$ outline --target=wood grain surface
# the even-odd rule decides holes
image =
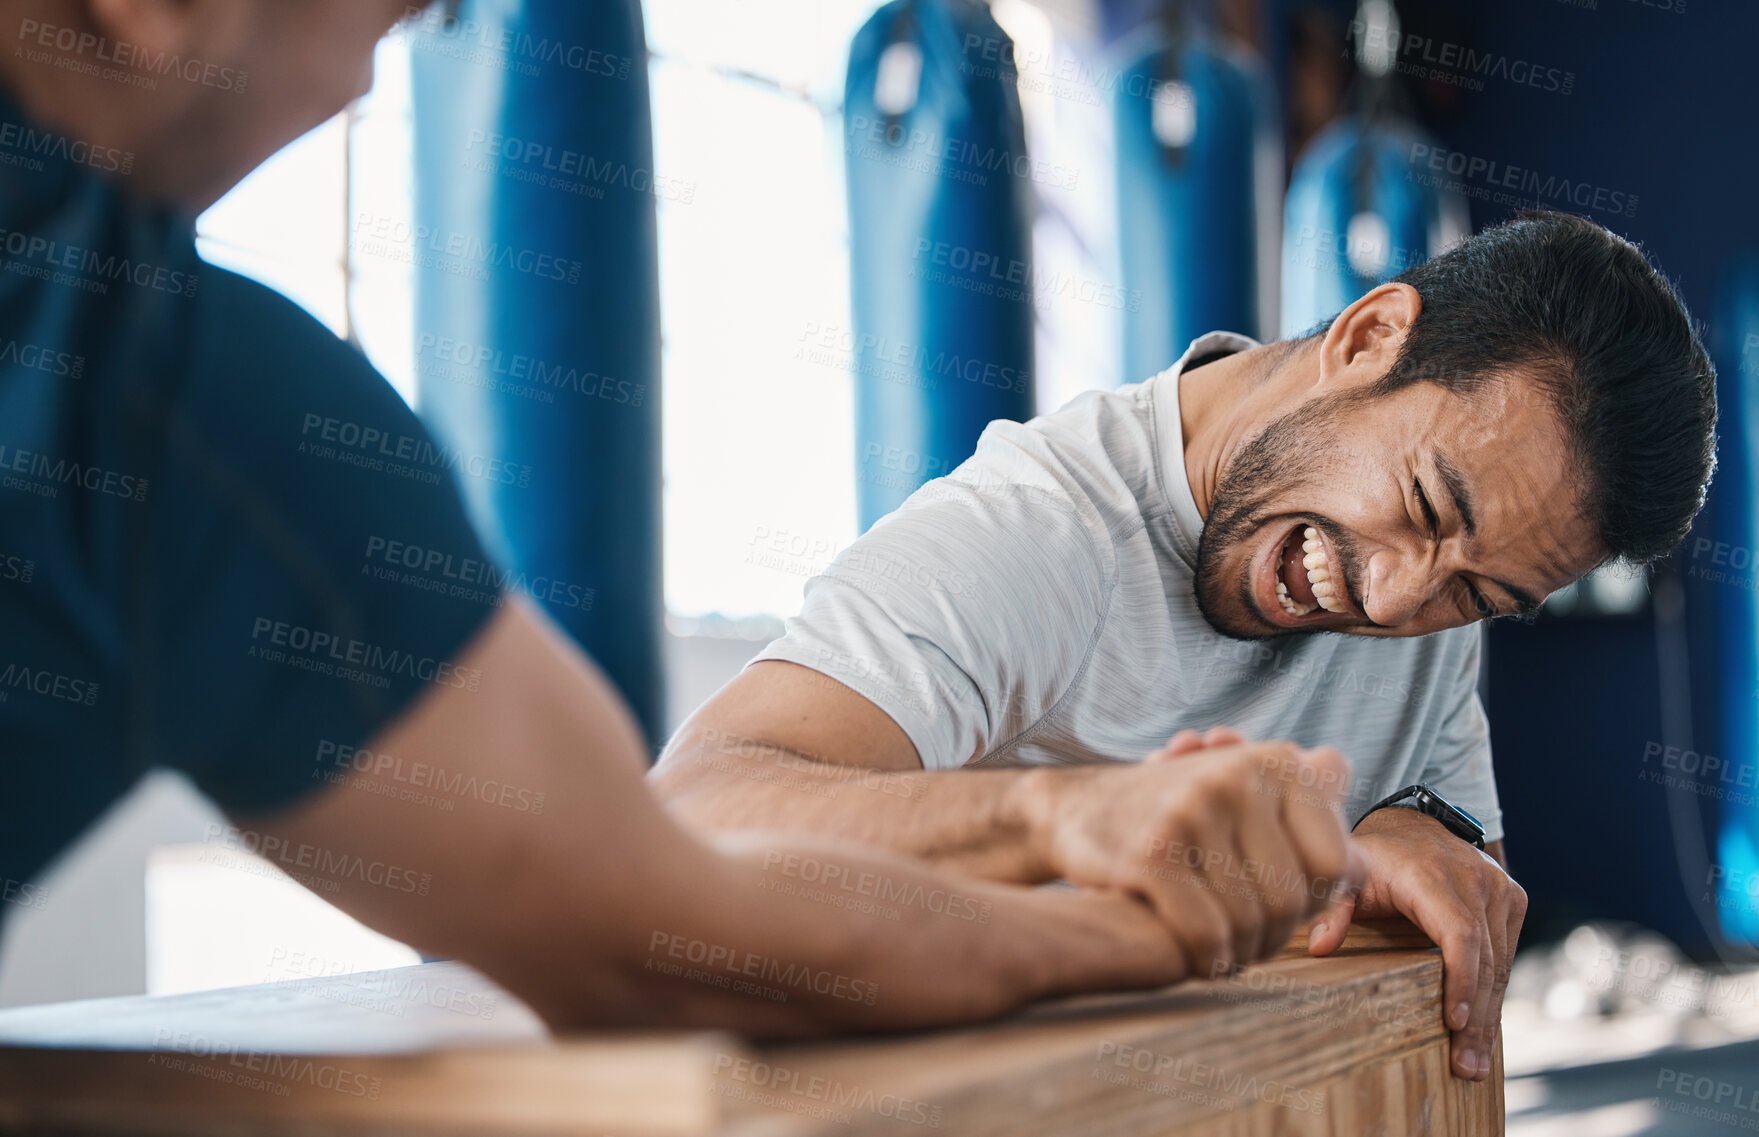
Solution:
[[[1501,1134],[1503,1118],[1500,1051],[1489,1083],[1465,1083],[1449,1074],[1447,1034],[1439,1018],[1441,958],[1409,924],[1359,924],[1337,955],[1316,961],[1297,948],[1230,978],[1141,993],[1060,1000],[986,1027],[767,1047],[709,1033],[550,1036],[524,1006],[466,967],[451,963],[162,998],[109,999],[0,1012],[0,1127],[7,1131],[225,1135],[581,1134],[596,1137],[814,1137],[945,1133],[961,1137],[1219,1137]]]

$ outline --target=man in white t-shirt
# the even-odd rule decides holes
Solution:
[[[916,493],[808,584],[802,615],[678,732],[653,778],[674,809],[710,828],[786,828],[868,841],[1000,880],[1072,882],[1135,892],[1185,934],[1208,926],[1225,939],[1226,890],[1181,887],[1179,866],[1220,863],[1241,889],[1262,885],[1253,863],[1163,819],[1168,764],[1191,750],[1265,738],[1342,748],[1356,768],[1345,808],[1371,869],[1361,897],[1341,899],[1314,923],[1310,950],[1334,951],[1355,915],[1407,915],[1442,947],[1456,1073],[1485,1077],[1526,896],[1506,873],[1485,716],[1477,695],[1482,617],[1531,615],[1545,596],[1615,556],[1646,562],[1678,544],[1703,498],[1713,456],[1714,372],[1674,291],[1635,248],[1590,221],[1540,213],[1489,231],[1371,291],[1309,337],[1264,346],[1224,331],[1201,337],[1171,369],[1141,385],[1088,394],[1030,423],[993,422],[970,461]],[[1419,782],[1479,820],[1485,852],[1428,812],[1373,804]],[[1251,958],[1250,927],[1222,960]],[[1293,791],[1266,767],[1265,793]]]

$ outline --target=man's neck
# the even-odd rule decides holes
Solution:
[[[1285,356],[1286,348],[1273,344],[1234,353],[1180,374],[1178,389],[1184,460],[1188,480],[1199,516],[1207,520],[1217,483],[1237,451],[1275,417],[1279,406],[1296,402],[1301,396],[1299,377],[1301,355]]]
[[[31,119],[75,141],[134,155],[128,182],[142,196],[199,212],[229,185],[209,153],[214,135],[197,113],[198,85],[160,81],[155,87],[130,89],[128,98],[117,98],[106,81],[35,56],[63,54],[27,41],[14,52],[0,52],[0,83]],[[67,27],[74,34],[99,32],[82,22],[85,15],[80,6],[27,0],[7,7],[7,13],[20,19]]]

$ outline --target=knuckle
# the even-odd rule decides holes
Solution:
[[[1189,790],[1188,805],[1204,815],[1212,816],[1224,811],[1229,804],[1232,794],[1232,788],[1225,764],[1220,770],[1210,772],[1195,781]]]
[[[1145,846],[1157,856],[1170,861],[1176,860],[1183,849],[1195,838],[1197,814],[1188,808],[1191,803],[1182,796],[1176,798],[1158,813],[1153,825],[1147,827]]]
[[[1307,752],[1308,762],[1320,770],[1346,776],[1352,771],[1352,764],[1342,751],[1332,746],[1322,746]]]
[[[1222,777],[1230,786],[1237,787],[1245,785],[1258,776],[1262,764],[1251,754],[1239,752],[1229,752],[1224,758],[1219,768]]]
[[[1260,758],[1261,762],[1273,763],[1285,770],[1294,768],[1302,762],[1302,751],[1293,742],[1285,740],[1275,740],[1264,744]]]
[[[1278,741],[1268,745],[1260,765],[1266,769],[1274,769],[1282,779],[1299,779],[1302,771],[1311,765],[1304,751],[1291,741]]]
[[[1134,849],[1126,850],[1134,854],[1133,859],[1127,867],[1132,870],[1139,871],[1160,863],[1170,863],[1176,861],[1178,852],[1183,843],[1178,840],[1178,828],[1164,823],[1158,827],[1149,830],[1137,839]]]

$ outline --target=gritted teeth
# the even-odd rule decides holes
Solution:
[[[1277,598],[1284,611],[1293,616],[1303,616],[1316,610],[1316,606],[1300,604],[1290,596],[1286,583],[1279,578],[1276,582]]]
[[[1346,610],[1340,598],[1343,591],[1344,577],[1329,557],[1316,529],[1308,526],[1303,533],[1303,566],[1318,607],[1332,613],[1342,613]],[[1286,590],[1279,580],[1279,598]],[[1284,600],[1285,609],[1289,609],[1289,601]]]

